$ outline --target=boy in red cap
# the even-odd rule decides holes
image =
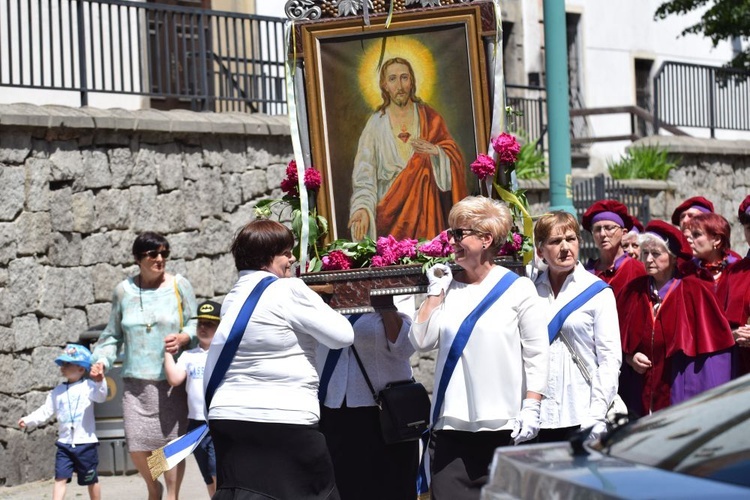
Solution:
[[[635,278],[646,274],[642,263],[626,254],[622,246],[622,239],[625,232],[631,230],[633,226],[633,219],[629,214],[625,205],[615,200],[602,200],[591,205],[583,215],[582,222],[583,228],[592,233],[595,244],[599,252],[599,258],[586,263],[584,267],[611,286],[616,298],[627,283]]]

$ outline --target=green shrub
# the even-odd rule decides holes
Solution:
[[[523,142],[519,153],[517,159],[515,166],[516,175],[518,179],[538,179],[546,176],[546,171],[545,158],[543,153],[540,149],[536,147],[536,141],[527,141],[521,133]]]
[[[669,161],[667,150],[656,146],[632,147],[626,155],[617,160],[611,160],[607,161],[607,167],[611,177],[618,180],[625,179],[643,179],[666,180],[669,172],[676,166],[676,163]]]

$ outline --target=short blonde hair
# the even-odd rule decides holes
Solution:
[[[540,248],[550,236],[554,230],[560,228],[564,234],[568,230],[573,230],[580,242],[581,236],[580,226],[575,216],[565,211],[553,211],[543,215],[538,219],[534,228],[535,247]]]
[[[469,196],[454,205],[449,214],[448,221],[450,226],[456,228],[463,227],[492,235],[492,242],[491,247],[498,248],[506,242],[508,233],[513,223],[513,217],[507,205],[500,201],[481,196]]]

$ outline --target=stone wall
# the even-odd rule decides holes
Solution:
[[[59,370],[53,362],[66,342],[76,342],[87,328],[107,322],[112,291],[117,282],[137,272],[131,253],[131,244],[139,231],[154,230],[167,234],[172,251],[167,270],[187,276],[200,299],[221,297],[228,292],[237,277],[229,247],[235,231],[253,217],[253,204],[262,197],[280,197],[279,185],[292,154],[287,118],[239,114],[201,114],[179,111],[166,113],[152,110],[134,112],[25,105],[1,105],[0,114],[0,305],[0,484],[11,484],[52,477],[57,424],[52,424],[30,432],[20,432],[16,421],[43,403],[47,391],[60,381]]]

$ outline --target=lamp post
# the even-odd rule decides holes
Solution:
[[[544,24],[545,60],[547,99],[547,118],[549,138],[549,160],[550,210],[563,210],[575,214],[572,197],[569,94],[565,7],[565,0],[543,0]]]

